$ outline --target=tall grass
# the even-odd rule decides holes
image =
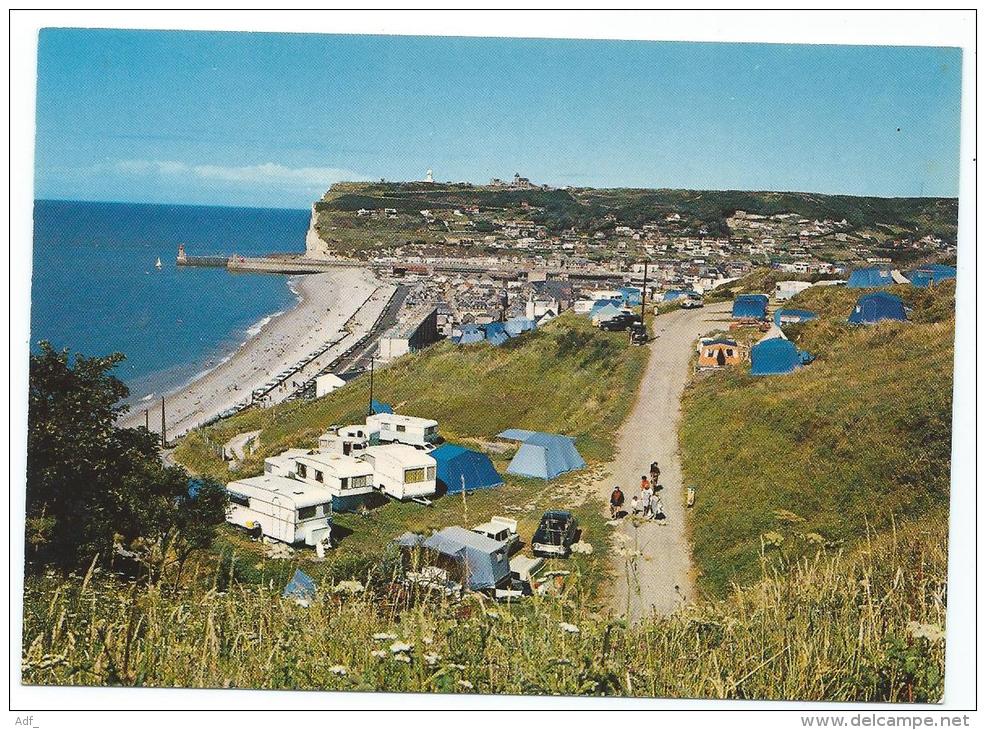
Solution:
[[[833,546],[856,543],[869,527],[879,530],[889,527],[891,516],[918,517],[945,506],[949,497],[952,372],[954,325],[954,286],[944,285],[931,292],[907,287],[899,290],[914,308],[909,323],[888,322],[868,327],[851,327],[845,321],[860,291],[834,287],[809,289],[791,303],[821,314],[819,320],[788,330],[799,346],[818,356],[813,364],[789,375],[753,379],[743,370],[719,373],[692,383],[684,397],[681,441],[686,481],[698,488],[698,498],[689,523],[702,587],[721,595],[733,581],[748,582],[758,577],[760,541],[766,532],[787,538],[784,550],[813,549],[818,541]]]
[[[728,598],[702,602],[670,617],[631,625],[592,609],[579,576],[570,576],[560,595],[527,599],[522,605],[505,606],[474,595],[457,604],[384,588],[387,576],[371,572],[363,581],[370,588],[355,595],[323,583],[318,596],[307,608],[280,597],[280,586],[241,585],[206,576],[177,593],[96,573],[66,581],[53,575],[28,581],[24,620],[23,681],[30,684],[115,685],[456,692],[914,702],[939,701],[943,678],[946,562],[944,521],[891,530],[851,553],[819,554],[773,569],[763,559],[764,578],[753,586],[735,589]]]

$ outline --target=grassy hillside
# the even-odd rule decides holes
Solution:
[[[851,328],[845,321],[861,291],[834,287],[812,288],[790,301],[790,305],[820,313],[821,320],[788,329],[798,346],[818,356],[816,362],[790,375],[753,378],[744,369],[719,373],[694,381],[685,393],[681,430],[682,459],[687,483],[696,485],[699,497],[689,523],[702,587],[722,595],[732,582],[747,583],[757,578],[762,544],[773,545],[775,559],[791,559],[816,549],[857,543],[870,529],[883,531],[899,518],[945,519],[949,487],[952,372],[954,329],[954,285],[949,283],[930,291],[901,287],[894,290],[912,306],[911,322]]]
[[[562,595],[531,599],[516,610],[474,597],[453,605],[375,588],[353,595],[323,583],[318,598],[306,609],[280,597],[279,586],[225,585],[220,576],[180,592],[125,583],[101,574],[65,580],[49,576],[28,582],[24,616],[23,681],[29,684],[116,685],[422,692],[601,695],[913,702],[939,701],[943,688],[946,562],[944,526],[939,523],[903,526],[848,554],[820,555],[777,572],[723,600],[704,601],[668,618],[632,626],[588,609],[580,579],[568,580]]]
[[[504,475],[515,446],[499,453],[488,446],[500,431],[512,427],[562,433],[576,437],[578,450],[590,464],[608,461],[616,431],[631,407],[646,359],[646,349],[629,347],[623,334],[601,332],[583,318],[569,314],[496,349],[484,343],[463,347],[442,343],[376,371],[373,397],[392,404],[399,413],[435,418],[445,440],[488,449],[498,471]],[[429,508],[419,504],[380,503],[366,516],[337,514],[335,536],[343,538],[326,563],[316,563],[307,550],[299,553],[297,561],[316,574],[339,574],[342,565],[357,573],[372,565],[388,542],[408,529],[425,532],[452,524],[480,523],[496,513],[517,518],[522,539],[530,538],[544,509],[573,507],[583,526],[585,537],[599,552],[576,561],[581,570],[602,557],[606,543],[601,506],[585,496],[594,472],[590,468],[549,483],[506,475],[504,488],[470,495],[464,508],[459,497],[442,497]],[[223,481],[262,473],[264,458],[290,447],[313,447],[330,425],[360,422],[366,417],[370,381],[365,375],[325,398],[246,412],[215,427],[193,432],[178,446],[174,457],[191,469]],[[291,565],[258,562],[262,549],[230,528],[216,547],[225,553],[241,555],[237,569],[242,577],[257,581],[284,578]],[[261,428],[258,450],[232,475],[217,449],[235,434]]]

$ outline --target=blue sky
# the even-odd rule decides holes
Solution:
[[[489,39],[47,29],[39,38],[36,197],[306,208],[334,181],[345,179],[421,179],[430,167],[437,179],[482,182],[519,173],[556,185],[782,190],[890,196],[956,196],[958,187],[961,52],[957,49],[929,48]]]

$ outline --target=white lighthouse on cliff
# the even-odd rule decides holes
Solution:
[[[433,173],[432,169],[428,169],[425,177],[424,182],[429,183],[434,183]]]

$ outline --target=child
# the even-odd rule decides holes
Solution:
[[[632,516],[636,516],[639,512],[639,501],[637,496],[633,495],[630,502],[630,511]]]

